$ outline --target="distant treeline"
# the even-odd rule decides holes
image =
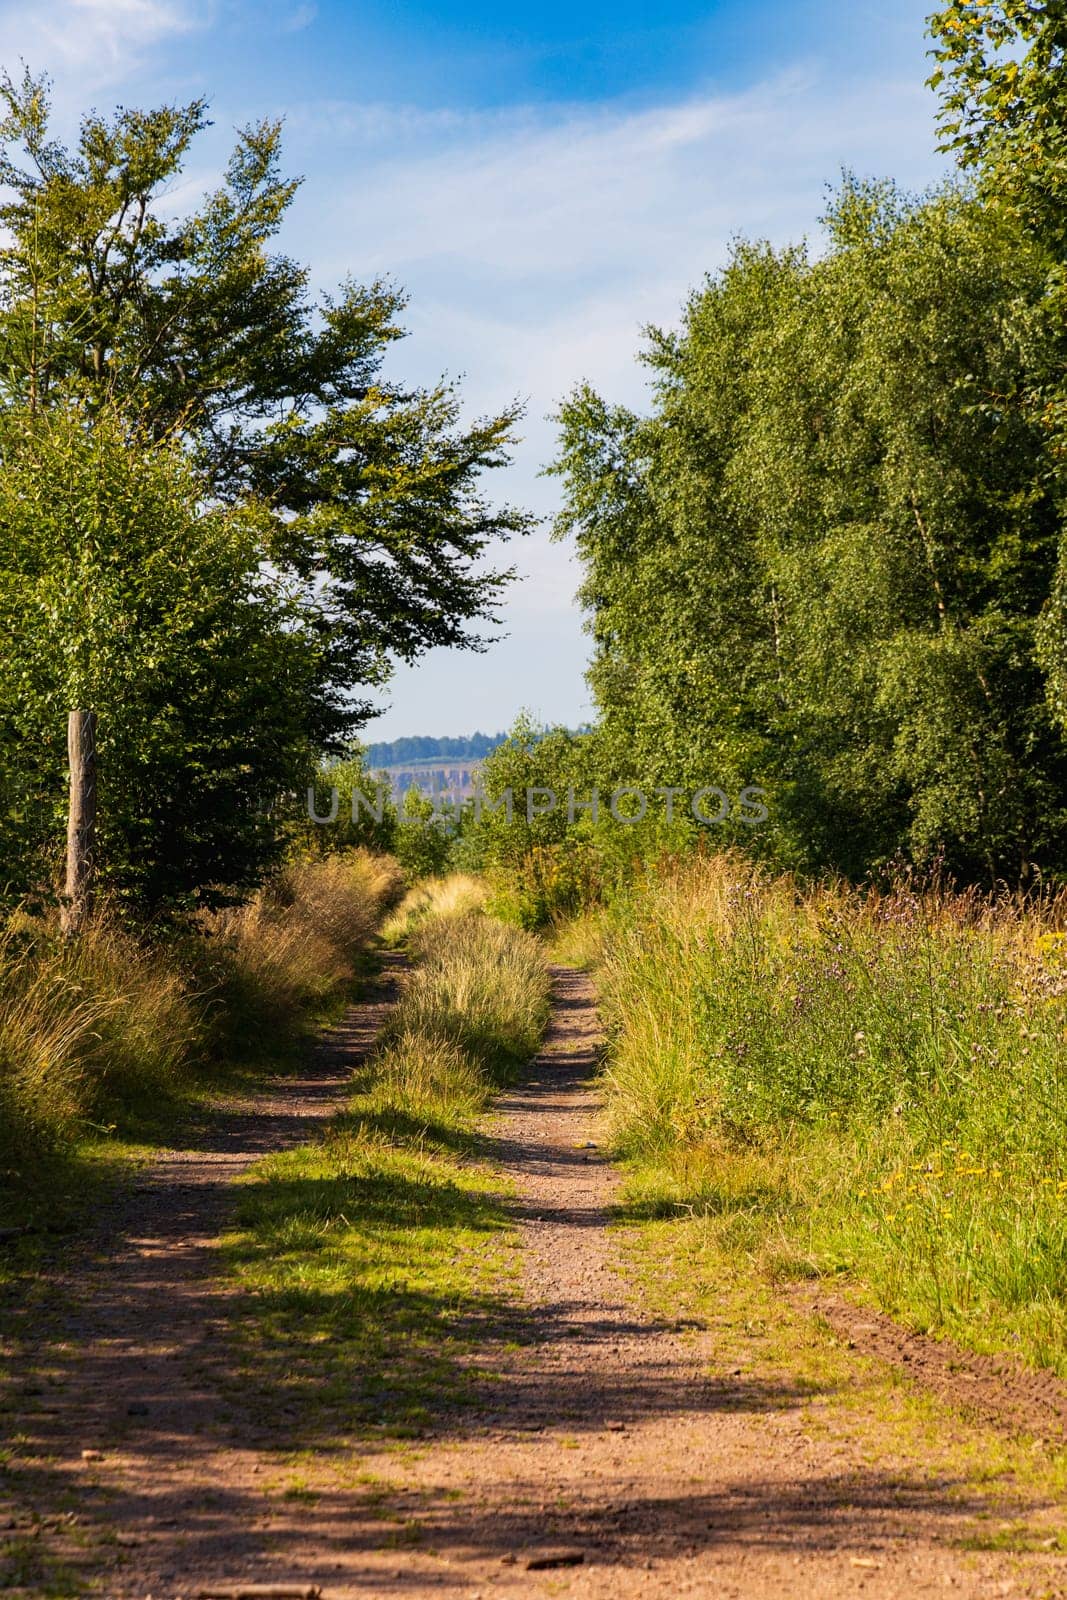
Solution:
[[[365,747],[365,760],[368,767],[374,770],[410,762],[436,759],[479,760],[505,741],[507,735],[502,732],[492,735],[477,732],[466,737],[409,736],[390,741],[372,743]]]

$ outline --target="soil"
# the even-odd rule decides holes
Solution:
[[[348,1459],[306,1463],[307,1492],[297,1501],[281,1498],[266,1466],[284,1444],[284,1418],[257,1419],[226,1402],[228,1289],[218,1275],[214,1244],[232,1212],[231,1180],[262,1153],[305,1139],[335,1107],[351,1067],[384,1019],[392,978],[335,1031],[303,1078],[219,1119],[212,1147],[172,1154],[106,1217],[95,1257],[73,1261],[59,1289],[69,1300],[59,1365],[30,1382],[31,1323],[7,1352],[23,1375],[16,1425],[24,1437],[14,1529],[76,1552],[84,1540],[109,1564],[97,1590],[116,1600],[175,1600],[279,1585],[337,1600],[372,1597],[649,1596],[966,1596],[1067,1594],[1067,1559],[964,1547],[978,1529],[1005,1523],[1005,1500],[987,1497],[972,1471],[946,1472],[859,1422],[847,1404],[785,1370],[745,1369],[713,1321],[651,1315],[611,1217],[619,1179],[601,1151],[600,1109],[593,1083],[600,1037],[592,985],[582,973],[554,968],[554,1018],[544,1047],[519,1086],[500,1099],[489,1136],[514,1190],[523,1279],[510,1322],[490,1331],[471,1359],[477,1403],[437,1417],[425,1437],[405,1448],[354,1444]],[[819,1307],[866,1370],[884,1358],[913,1373],[925,1363],[892,1343],[892,1324],[821,1297]],[[954,1409],[957,1385],[930,1417],[938,1442],[975,1440]],[[1060,1396],[1041,1390],[1043,1431],[1052,1432]],[[1027,1503],[1029,1525],[1057,1508]],[[1009,1379],[1005,1402],[1028,1404]]]
[[[838,1296],[817,1293],[800,1297],[853,1349],[861,1350],[906,1371],[910,1381],[969,1416],[1012,1435],[1023,1433],[1061,1450],[1067,1448],[1067,1385],[1052,1372],[1028,1368],[1012,1354],[983,1355],[965,1351],[950,1340],[935,1339],[900,1326],[894,1319],[873,1309],[852,1304]]]

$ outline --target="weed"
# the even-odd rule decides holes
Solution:
[[[736,858],[697,862],[652,881],[613,917],[598,974],[612,1043],[605,1078],[617,1146],[630,1160],[629,1204],[636,1216],[702,1215],[724,1248],[760,1260],[774,1278],[846,1272],[869,1287],[884,1307],[922,1329],[945,1330],[976,1349],[1008,1349],[1067,1374],[1067,1107],[1061,1079],[1067,1012],[1067,971],[1059,901],[1040,906],[968,895],[865,895],[836,885],[802,893],[791,879],[769,880]]]

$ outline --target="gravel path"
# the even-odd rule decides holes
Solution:
[[[74,1505],[128,1548],[104,1588],[109,1597],[185,1600],[225,1583],[312,1584],[329,1600],[382,1597],[557,1595],[580,1597],[790,1595],[900,1597],[949,1592],[964,1596],[1064,1594],[1056,1560],[960,1551],[954,1543],[987,1508],[970,1492],[837,1419],[831,1396],[735,1369],[715,1329],[647,1316],[619,1258],[619,1234],[607,1226],[617,1179],[600,1152],[599,1106],[591,1084],[600,1038],[591,984],[573,969],[554,969],[555,1015],[545,1046],[520,1086],[500,1100],[492,1131],[497,1157],[515,1187],[524,1279],[511,1321],[480,1346],[471,1363],[486,1374],[475,1408],[436,1419],[426,1438],[406,1450],[368,1449],[307,1466],[308,1495],[288,1502],[263,1481],[265,1452],[279,1440],[223,1406],[225,1292],[213,1277],[213,1241],[230,1210],[229,1181],[262,1152],[304,1138],[335,1105],[355,1053],[366,1048],[389,1006],[388,991],[353,1012],[305,1080],[223,1122],[217,1149],[175,1155],[150,1174],[123,1225],[119,1250],[79,1270],[75,1316],[60,1396],[46,1383],[28,1422],[42,1465],[41,1492],[55,1508],[57,1482],[78,1487]],[[103,1463],[79,1459],[98,1440],[106,1447]]]
[[[656,1321],[641,1313],[619,1258],[618,1235],[607,1228],[617,1175],[600,1154],[599,1103],[590,1083],[600,1038],[591,983],[578,971],[555,969],[555,1022],[523,1087],[501,1099],[497,1138],[506,1170],[519,1190],[529,1345],[500,1363],[487,1411],[458,1447],[436,1449],[391,1477],[410,1488],[408,1506],[427,1552],[411,1552],[401,1570],[378,1555],[362,1587],[330,1587],[329,1595],[455,1593],[476,1597],[563,1593],[598,1600],[632,1596],[864,1596],[1064,1594],[1048,1579],[1066,1571],[1052,1562],[1020,1574],[1012,1557],[960,1553],[949,1541],[972,1529],[982,1502],[886,1451],[872,1463],[871,1440],[858,1441],[826,1420],[827,1401],[787,1382],[751,1379],[725,1365],[716,1334],[682,1321]]]
[[[18,1500],[6,1505],[0,1476],[0,1527],[40,1537],[32,1518],[45,1517],[44,1533],[77,1564],[78,1546],[102,1525],[105,1537],[144,1552],[129,1563],[133,1572],[108,1579],[106,1594],[147,1594],[139,1566],[155,1583],[155,1597],[188,1594],[185,1533],[204,1527],[204,1509],[214,1495],[213,1534],[192,1564],[202,1572],[230,1554],[226,1512],[243,1515],[240,1483],[257,1481],[264,1438],[246,1436],[246,1423],[227,1404],[228,1355],[224,1336],[232,1309],[232,1292],[218,1277],[218,1238],[233,1218],[233,1181],[262,1156],[312,1139],[337,1109],[355,1067],[370,1049],[395,999],[402,958],[387,953],[366,997],[324,1034],[301,1074],[280,1077],[269,1093],[220,1107],[192,1149],[167,1151],[106,1209],[82,1249],[33,1287],[20,1314],[9,1320],[0,1348],[5,1376],[13,1384],[19,1459]],[[100,1452],[100,1464],[83,1453]]]

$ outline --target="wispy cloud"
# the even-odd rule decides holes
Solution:
[[[15,73],[22,59],[35,71],[45,68],[57,78],[62,93],[71,94],[76,84],[82,94],[118,84],[140,65],[148,51],[164,41],[208,24],[211,16],[211,0],[52,0],[32,7],[20,2],[0,5],[0,64]]]
[[[644,325],[676,322],[687,293],[723,263],[738,232],[780,242],[816,233],[827,190],[845,166],[922,188],[944,169],[934,150],[931,99],[920,86],[875,79],[830,88],[813,68],[799,67],[789,75],[734,96],[698,96],[647,108],[612,105],[453,115],[370,105],[294,107],[288,125],[297,164],[310,174],[294,215],[292,239],[325,285],[344,275],[390,274],[412,292],[407,320],[414,336],[393,357],[415,379],[442,370],[467,374],[464,390],[473,406],[488,410],[522,395],[530,410],[508,493],[550,515],[559,486],[537,474],[555,449],[554,427],[545,417],[578,381],[588,378],[613,398],[643,404],[645,377],[635,358]],[[571,604],[578,576],[569,551],[549,542],[546,528],[515,551],[523,578],[507,602],[508,642],[493,648],[491,674],[482,661],[443,655],[431,670],[400,672],[386,729],[405,732],[414,703],[444,727],[450,701],[486,720],[501,699],[571,716],[584,648]]]
[[[801,70],[737,96],[707,96],[645,109],[612,106],[451,118],[401,117],[391,108],[337,106],[295,111],[289,123],[299,162],[310,174],[293,227],[324,282],[348,272],[392,274],[412,291],[412,360],[467,371],[479,404],[498,403],[512,393],[529,394],[537,418],[584,376],[635,398],[641,385],[632,357],[644,323],[675,320],[686,292],[724,261],[732,236],[750,232],[779,242],[814,232],[828,185],[845,165],[922,186],[941,169],[933,150],[931,101],[920,86],[860,82],[830,95],[814,71]],[[377,127],[393,116],[392,143],[383,150]]]

